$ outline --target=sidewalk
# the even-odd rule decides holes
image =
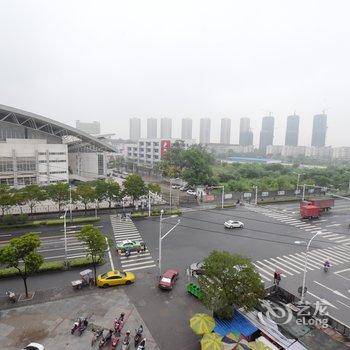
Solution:
[[[132,341],[135,334],[135,330],[142,324],[144,328],[144,336],[147,340],[146,347],[150,350],[159,350],[147,327],[144,323],[134,306],[130,301],[123,289],[114,288],[106,290],[88,289],[76,292],[68,291],[64,289],[56,289],[43,292],[43,298],[44,302],[36,305],[18,306],[1,312],[0,333],[0,349],[14,350],[19,349],[31,342],[37,342],[43,344],[46,350],[67,349],[81,350],[91,348],[92,333],[90,329],[94,326],[107,328],[112,328],[114,319],[124,312],[126,322],[122,331],[122,339],[126,330],[131,330]],[[69,333],[77,317],[88,317],[89,323],[88,329],[80,337]],[[99,345],[95,344],[95,349]]]

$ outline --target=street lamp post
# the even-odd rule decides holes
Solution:
[[[254,186],[255,190],[255,203],[253,204],[257,205],[258,201],[258,186]]]
[[[162,222],[167,219],[177,217],[177,215],[173,215],[165,219],[163,219],[164,210],[162,209],[160,213],[159,232],[159,245],[158,262],[159,276],[161,276],[162,266],[162,240],[166,238],[180,223],[180,219],[178,219],[178,222],[168,231],[162,236]]]
[[[64,263],[66,267],[67,265],[67,228],[66,230],[67,226],[66,220],[67,210],[68,210],[66,207],[64,215],[59,218],[62,219],[63,219],[64,235]]]
[[[222,210],[224,207],[224,200],[225,196],[224,185],[220,186],[214,186],[210,188],[220,188],[222,189],[221,198],[221,206]]]
[[[308,243],[306,247],[305,256],[304,267],[303,280],[302,285],[301,298],[300,302],[303,303],[304,301],[305,294],[305,290],[306,276],[307,270],[308,254],[311,243],[316,236],[321,233],[321,231],[317,231],[311,238]],[[296,244],[306,243],[307,242],[301,241],[295,241]]]
[[[303,187],[302,197],[302,201],[306,200],[305,199],[306,184],[304,184]]]
[[[72,188],[69,184],[69,202],[70,218],[71,223],[72,221]]]

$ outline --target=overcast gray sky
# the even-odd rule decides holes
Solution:
[[[326,109],[328,116],[327,145],[349,145],[350,107],[350,38],[350,1],[297,0],[187,1],[146,0],[134,1],[74,1],[0,0],[0,44],[0,103],[38,113],[72,125],[77,118],[84,121],[101,120],[102,132],[115,132],[117,136],[127,138],[129,126],[128,118],[134,116],[142,118],[168,116],[174,119],[174,136],[179,136],[181,117],[194,118],[194,136],[198,137],[199,117],[212,117],[212,141],[219,141],[219,118],[232,117],[233,129],[233,142],[237,143],[239,117],[251,117],[255,140],[257,144],[262,116],[270,112],[276,117],[276,130],[275,143],[281,143],[284,138],[286,116],[296,111],[301,117],[301,144],[310,144],[312,116]]]

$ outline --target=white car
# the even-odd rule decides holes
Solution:
[[[225,222],[224,225],[227,228],[243,228],[244,226],[244,224],[242,222],[234,220],[229,220]]]
[[[197,192],[193,190],[187,190],[187,194],[192,195],[197,195]]]
[[[173,184],[172,187],[172,189],[179,189],[182,187],[179,185]]]
[[[31,343],[22,349],[25,350],[43,350],[45,349],[44,346],[38,343],[33,342]]]

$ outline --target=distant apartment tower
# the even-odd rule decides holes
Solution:
[[[244,117],[240,119],[240,124],[239,141],[239,145],[244,146],[249,146],[253,145],[253,134],[250,128],[250,120],[251,119]]]
[[[133,141],[138,141],[141,137],[141,122],[140,118],[130,118],[130,124],[129,135],[129,139]]]
[[[200,131],[199,140],[200,144],[209,144],[210,142],[210,134],[211,120],[208,118],[201,118],[200,121]]]
[[[157,138],[157,119],[153,118],[148,118],[147,121],[147,138],[151,138],[152,139]]]
[[[319,114],[314,116],[313,121],[313,126],[312,137],[311,146],[320,147],[324,147],[325,145],[326,138],[327,124],[327,115],[325,114]]]
[[[287,125],[285,139],[285,145],[288,146],[298,146],[299,128],[299,121],[300,117],[297,115],[291,115],[287,117]]]
[[[161,124],[160,137],[163,138],[171,138],[172,136],[172,119],[168,118],[161,118]]]
[[[222,118],[221,121],[221,125],[220,140],[220,144],[230,144],[231,128],[231,119],[227,118]]]
[[[260,134],[259,150],[260,149],[265,155],[267,146],[272,145],[273,145],[274,131],[274,117],[272,116],[267,116],[262,118],[262,126]]]
[[[184,140],[188,140],[192,139],[192,119],[190,118],[183,118],[182,121],[181,138]]]
[[[101,133],[100,124],[101,123],[97,121],[89,122],[82,122],[79,120],[77,120],[76,123],[76,129],[78,129],[89,134],[97,135]]]

